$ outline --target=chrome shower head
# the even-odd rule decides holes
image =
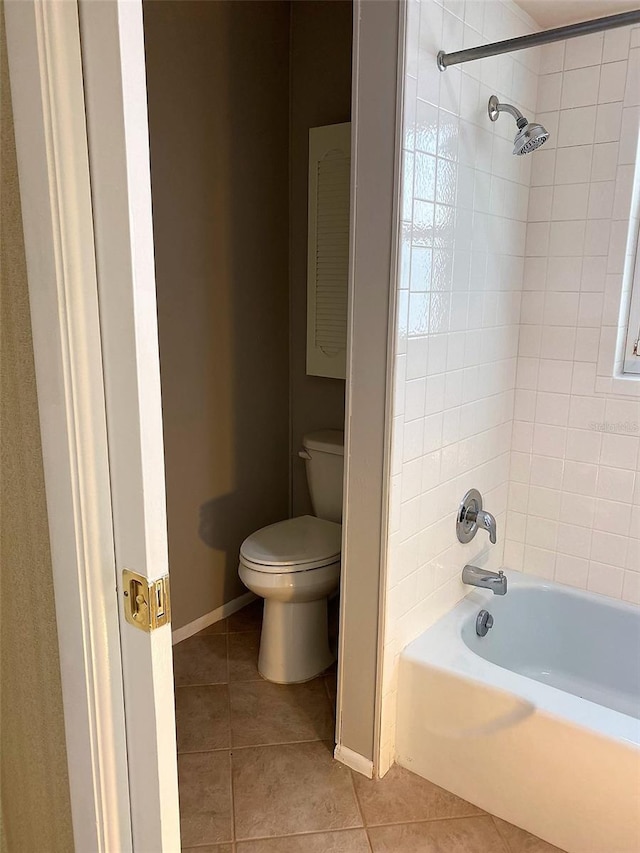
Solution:
[[[528,122],[526,118],[514,106],[504,103],[499,103],[497,96],[491,95],[488,104],[488,112],[490,120],[494,122],[498,119],[500,112],[507,112],[513,116],[516,121],[518,131],[515,137],[513,155],[522,155],[527,154],[537,149],[548,139],[550,134],[542,125]]]
[[[527,123],[526,119],[524,124],[519,130],[514,140],[514,148],[513,153],[517,155],[527,154],[539,148],[549,137],[549,132],[541,125],[534,123]]]

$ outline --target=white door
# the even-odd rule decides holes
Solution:
[[[7,0],[5,10],[32,319],[55,590],[75,844],[77,851],[172,853],[180,848],[170,623],[147,633],[124,619],[132,600],[122,574],[129,569],[150,582],[168,575],[161,407],[156,312],[142,12],[141,0],[66,0]]]

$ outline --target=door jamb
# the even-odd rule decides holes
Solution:
[[[59,649],[72,818],[75,849],[104,852],[132,850],[132,839],[118,611],[98,299],[77,3],[24,0],[4,4],[28,278]]]
[[[382,3],[354,0],[353,90],[352,103],[352,189],[349,290],[348,353],[345,437],[345,500],[342,554],[340,648],[338,671],[337,731],[335,757],[364,776],[376,776],[379,768],[382,691],[381,673],[383,652],[389,480],[396,271],[399,205],[401,138],[401,109],[404,3],[400,0]],[[359,619],[357,608],[365,607],[366,619]],[[371,338],[381,344],[371,348]]]

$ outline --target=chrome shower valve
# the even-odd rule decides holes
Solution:
[[[456,521],[456,531],[458,540],[462,543],[468,543],[474,538],[480,526],[488,532],[491,544],[496,544],[497,538],[496,520],[492,514],[484,510],[482,497],[478,490],[472,488],[465,495],[460,505]]]

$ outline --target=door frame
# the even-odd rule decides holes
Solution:
[[[4,5],[29,292],[57,627],[74,843],[77,851],[133,851],[115,558],[97,282],[77,3],[40,0],[10,0]]]
[[[146,633],[125,618],[134,595],[123,570],[135,571],[143,588],[168,573],[168,563],[158,341],[157,335],[143,26],[141,0],[68,0],[11,0],[6,6],[7,38],[32,324],[58,635],[74,843],[77,851],[154,851],[172,853],[180,847],[175,717],[170,622]]]
[[[354,0],[352,84],[352,154],[348,341],[345,419],[345,464],[336,748],[333,756],[352,769],[369,777],[377,776],[381,746],[382,672],[385,603],[391,446],[392,391],[395,342],[395,304],[400,183],[405,2],[401,0]]]
[[[5,0],[7,36],[27,262],[60,657],[75,849],[124,853],[145,848],[134,840],[144,837],[139,809],[132,809],[132,784],[139,787],[144,771],[144,751],[136,755],[136,743],[128,742],[124,700],[127,662],[121,644],[112,479],[108,434],[108,390],[96,258],[104,225],[93,217],[86,116],[91,116],[91,89],[85,86],[80,41],[81,19],[77,2],[49,0]],[[377,126],[389,128],[385,151],[387,217],[368,222],[366,206],[356,204],[366,182],[371,190],[379,180],[380,136],[369,132],[381,107],[370,88],[360,103],[361,84],[378,61],[381,39],[396,100],[402,25],[391,51],[380,10],[386,6],[386,21],[402,20],[402,0],[379,3],[354,0],[353,132],[358,139],[358,123],[369,116],[352,169],[352,251],[350,280],[349,361],[366,369],[366,347],[361,350],[353,332],[367,324],[367,277],[376,277],[375,333],[384,335],[375,371],[368,376],[369,393],[373,379],[377,401],[374,445],[360,440],[371,428],[370,414],[358,402],[359,386],[347,378],[348,408],[345,455],[345,528],[338,696],[337,758],[367,776],[376,775],[382,687],[379,674],[382,651],[383,567],[385,554],[390,417],[390,375],[395,264],[393,224],[397,209],[397,173],[400,113],[395,99],[387,98]],[[350,617],[364,596],[371,611],[365,639]],[[110,6],[141,22],[141,0],[111,0]],[[172,852],[176,829],[173,825],[154,849]],[[387,246],[372,267],[371,240],[377,234]],[[378,495],[371,506],[348,496],[370,489]],[[368,672],[365,688],[352,675],[359,670]],[[361,547],[367,540],[376,539],[363,561]],[[106,49],[118,52],[107,36]],[[356,279],[363,285],[354,299]]]

